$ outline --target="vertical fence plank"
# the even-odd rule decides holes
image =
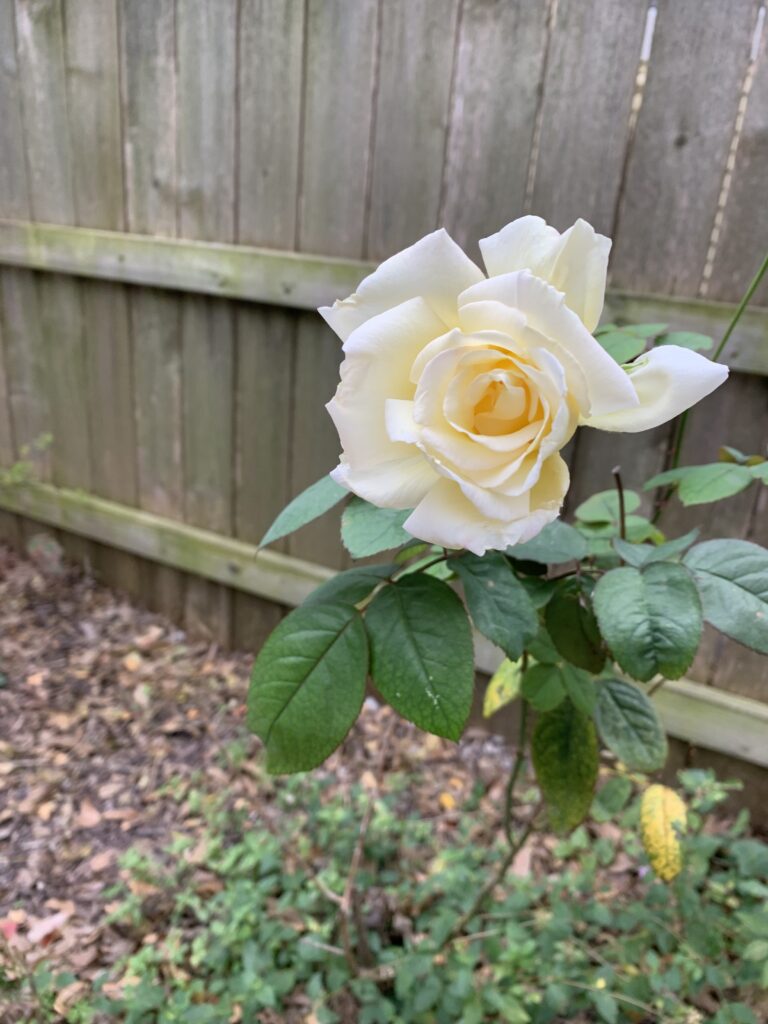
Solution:
[[[589,220],[597,230],[610,235],[623,166],[631,107],[646,18],[646,4],[637,0],[560,0],[549,49],[542,105],[540,143],[533,191],[532,210],[563,231],[579,217]]]
[[[0,155],[0,214],[7,217],[29,217],[29,209],[15,39],[15,21],[13,5],[0,4]],[[17,438],[20,445],[32,440],[41,421],[45,424],[45,417],[32,417],[32,424],[24,414],[30,389],[23,386],[29,379],[18,371],[26,366],[23,357],[24,351],[19,349],[19,339],[7,326],[9,307],[17,306],[25,291],[31,294],[32,274],[0,267],[0,357],[2,361],[2,388],[0,400],[6,408],[1,427],[0,460],[6,466],[12,465],[18,457]],[[18,545],[22,539],[21,524],[16,517],[3,515],[0,527],[0,537]],[[18,408],[18,393],[22,395],[22,408]],[[42,401],[42,387],[39,392]]]
[[[340,0],[310,0],[308,8],[304,126],[298,246],[305,251],[324,251],[330,254],[359,258],[364,251],[365,207],[377,39],[376,0],[361,0],[352,10]],[[342,344],[315,313],[303,313],[298,316],[293,408],[291,492],[297,493],[334,467],[338,459],[339,445],[336,433],[324,407],[336,388]],[[289,552],[336,567],[346,563],[338,538],[338,519],[331,514],[289,539]]]
[[[372,158],[372,186],[369,255],[374,258],[387,257],[437,227],[440,199],[440,176],[445,150],[459,6],[458,0],[391,0],[383,5],[380,76],[376,110],[376,126]]]
[[[444,179],[443,220],[448,230],[474,259],[479,255],[478,241],[523,213],[529,162],[546,39],[547,3],[488,4],[487,0],[464,0],[460,29]]]
[[[716,299],[738,301],[768,250],[768,217],[755,215],[766,203],[766,169],[768,165],[768,24],[764,24],[753,82],[738,147],[711,276],[707,284],[707,296]],[[753,298],[754,305],[768,306],[768,280],[764,280]]]
[[[235,184],[236,5],[220,5],[215,0],[181,0],[176,11],[178,82],[179,227],[182,237],[234,241]],[[183,427],[185,519],[192,524],[230,535],[232,525],[234,321],[230,304],[200,296],[185,296],[181,298]],[[226,587],[190,577],[186,590],[186,623],[190,631],[228,645],[231,632],[231,595]]]
[[[755,0],[736,0],[726,5],[717,0],[660,0],[643,104],[638,121],[614,247],[611,281],[618,287],[634,291],[696,295],[703,271],[750,48],[756,9]]]
[[[299,168],[304,0],[293,0],[277,5],[266,0],[242,0],[238,40],[238,151],[237,240],[245,244],[292,248],[295,242]],[[289,499],[292,416],[292,377],[295,353],[296,314],[240,303],[235,310],[235,417],[236,449],[235,486],[235,533],[241,539],[257,544],[273,518]],[[257,650],[283,613],[282,607],[246,594],[234,595],[233,630],[235,645]]]
[[[126,216],[128,231],[174,236],[176,232],[176,86],[174,0],[120,0],[119,8]],[[137,447],[139,504],[146,509],[178,519],[183,519],[180,320],[177,296],[143,287],[131,290],[130,306]],[[166,567],[145,565],[142,572],[144,600],[179,622],[183,616],[185,576]]]
[[[73,167],[73,189],[77,224],[116,230],[124,230],[123,179],[117,15],[116,0],[104,0],[99,4],[69,3],[65,7],[68,118]],[[98,494],[133,506],[137,503],[136,446],[133,411],[133,382],[127,289],[119,285],[84,280],[81,285],[87,392],[85,396],[91,436],[98,439],[91,452],[92,489]],[[133,595],[140,594],[140,563],[130,554],[95,546],[92,555],[96,569],[113,585]]]
[[[58,3],[15,0],[18,63],[31,211],[34,219],[65,224],[75,223],[73,179],[68,123],[62,6]],[[37,283],[42,331],[31,336],[33,341],[41,336],[44,348],[42,358],[51,417],[53,480],[61,485],[88,489],[91,483],[90,441],[85,402],[72,402],[72,395],[86,395],[82,297],[79,282],[63,276],[40,275]],[[81,562],[90,560],[90,546],[80,538],[62,535],[63,546],[72,557]]]

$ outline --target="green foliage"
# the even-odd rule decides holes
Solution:
[[[754,543],[738,540],[712,540],[696,545],[685,556],[683,563],[693,574],[701,599],[705,619],[723,633],[761,653],[768,653],[768,551]]]
[[[264,742],[267,753],[267,768],[273,772],[306,771],[317,766],[338,746],[358,716],[364,698],[368,659],[368,646],[362,618],[353,605],[325,603],[297,609],[282,622],[268,639],[255,662],[248,699],[248,725]]]
[[[469,623],[461,601],[447,584],[422,573],[406,576],[378,592],[367,611],[365,620],[371,647],[371,674],[375,685],[385,699],[406,718],[425,730],[450,739],[459,739],[470,713],[474,683],[473,647]]]
[[[521,656],[527,644],[537,633],[539,624],[536,611],[524,587],[518,580],[505,556],[499,552],[490,552],[481,558],[468,552],[452,561],[452,565],[463,585],[469,612],[477,629],[503,650],[509,659],[516,660]]]
[[[390,966],[395,981],[384,985],[353,975],[338,948],[338,905],[326,894],[342,894],[367,797],[359,788],[346,795],[316,777],[286,780],[275,793],[280,828],[228,811],[211,813],[200,848],[206,851],[197,869],[185,857],[194,840],[182,838],[169,853],[172,869],[132,849],[122,860],[126,881],[114,925],[139,935],[161,931],[157,941],[139,946],[66,1015],[67,1024],[177,1024],[290,1019],[294,1009],[322,1024],[341,1024],[343,1020],[395,1024],[554,1024],[559,1021],[614,1019],[619,1024],[651,1020],[687,1024],[694,1020],[756,1024],[764,1018],[759,1008],[768,984],[768,912],[765,908],[767,844],[743,836],[744,823],[704,830],[705,815],[728,791],[707,773],[683,773],[695,826],[684,842],[687,867],[670,887],[646,873],[621,868],[643,857],[637,835],[638,802],[627,777],[610,776],[595,795],[594,816],[609,824],[609,830],[579,828],[553,850],[559,870],[511,878],[497,890],[491,911],[465,939],[449,944],[437,958],[432,953],[451,919],[467,908],[481,880],[495,870],[505,851],[501,844],[479,845],[465,817],[453,841],[413,814],[408,777],[394,778],[374,802],[358,884],[366,941],[378,963]],[[57,992],[74,979],[68,974],[54,976],[43,963],[32,979],[43,1022],[61,1020],[51,1009]],[[171,913],[161,929],[128,885],[160,879]],[[122,996],[105,984],[126,978]],[[205,896],[199,890],[200,871],[209,881]]]
[[[572,664],[593,673],[599,673],[605,662],[606,654],[597,622],[588,597],[582,588],[573,579],[562,582],[546,606],[545,623],[552,642],[561,655]]]
[[[395,563],[355,568],[341,572],[324,583],[311,593],[304,603],[304,607],[329,601],[346,604],[357,604],[365,600],[375,588],[387,579],[397,568]]]
[[[399,547],[412,541],[411,537],[403,528],[403,524],[410,514],[410,510],[381,509],[357,497],[353,497],[346,506],[342,515],[341,535],[344,545],[354,558],[362,558]]]
[[[537,562],[544,564],[559,564],[585,557],[587,553],[587,545],[580,533],[572,526],[559,520],[549,524],[532,540],[507,549],[507,554],[514,559]]]
[[[682,565],[670,562],[655,562],[641,568],[623,567],[609,571],[597,583],[594,593],[594,606],[601,632],[614,658],[626,673],[641,681],[647,681],[659,673],[671,679],[679,678],[689,667],[697,650],[702,630],[702,614],[696,587],[690,574]]]
[[[592,800],[598,773],[598,747],[594,724],[570,699],[565,699],[556,708],[540,715],[533,732],[531,751],[537,780],[547,807],[550,824],[556,832],[568,832],[577,826],[588,813]]]
[[[627,768],[645,772],[652,772],[663,767],[667,757],[668,748],[666,736],[651,701],[637,686],[620,679],[605,679],[599,688],[595,713],[595,719],[601,740]]]
[[[699,351],[712,349],[714,342],[711,337],[700,333],[685,331],[668,331],[666,324],[643,324],[618,326],[614,324],[607,324],[599,327],[595,332],[595,338],[614,360],[620,364],[624,364],[636,358],[644,352],[650,341],[654,346],[673,345]]]
[[[259,544],[263,547],[293,532],[316,519],[336,505],[349,493],[345,488],[338,484],[329,476],[325,476],[302,492],[287,505],[277,517]]]
[[[666,485],[674,485],[677,489],[677,494],[683,505],[688,506],[710,503],[735,495],[753,483],[755,478],[749,467],[732,463],[719,462],[711,464],[670,469],[651,478],[643,487],[647,490]]]

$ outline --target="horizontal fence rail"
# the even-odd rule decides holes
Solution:
[[[85,228],[0,219],[0,264],[123,283],[148,286],[299,309],[314,309],[351,293],[376,264],[317,255],[210,242],[155,237]],[[608,291],[602,321],[668,323],[679,329],[722,335],[735,312],[735,304],[701,300]],[[768,309],[748,308],[729,343],[728,362],[733,370],[768,375]]]
[[[0,508],[155,561],[250,594],[296,605],[333,574],[329,569],[290,556],[259,550],[256,546],[75,491],[39,484],[0,484]],[[687,680],[667,682],[652,696],[668,731],[676,737],[768,768],[768,746],[764,741],[768,726],[768,706],[753,700],[719,692]],[[476,635],[476,665],[481,672],[493,673],[503,655],[483,638]]]

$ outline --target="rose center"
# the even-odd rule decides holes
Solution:
[[[495,436],[510,434],[528,425],[533,418],[538,402],[533,399],[527,382],[520,378],[512,378],[505,372],[491,374],[492,378],[486,385],[481,396],[474,406],[473,415],[473,433]]]

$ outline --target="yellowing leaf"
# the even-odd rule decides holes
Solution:
[[[483,709],[483,717],[488,718],[500,709],[514,700],[519,694],[521,682],[521,660],[513,662],[505,658],[489,682],[484,696]]]
[[[676,792],[665,786],[656,784],[649,787],[644,794],[641,803],[641,835],[644,848],[654,871],[663,881],[670,881],[678,875],[682,868],[682,851],[678,832],[685,827],[687,814],[686,805]]]
[[[442,792],[439,796],[439,802],[443,810],[449,811],[455,809],[456,803],[455,797],[450,792]]]

